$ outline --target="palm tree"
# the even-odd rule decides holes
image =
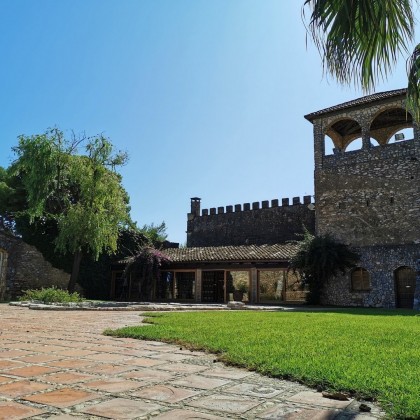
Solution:
[[[361,87],[366,92],[373,90],[378,80],[385,80],[392,71],[401,54],[409,54],[409,46],[414,38],[414,24],[413,3],[419,3],[419,0],[304,0],[303,16],[308,9],[310,13],[308,24],[308,29],[323,59],[324,71],[330,74],[343,84],[354,84]],[[407,95],[407,105],[418,121],[420,116],[420,44],[418,44],[407,61],[408,84]]]
[[[326,283],[340,273],[344,274],[346,270],[354,267],[356,263],[359,259],[359,255],[352,251],[347,245],[337,242],[333,237],[328,234],[326,235],[314,236],[305,229],[303,240],[298,242],[298,250],[295,256],[291,259],[290,267],[294,272],[298,271],[304,282],[309,288],[308,303],[315,304],[319,304],[323,288]]]

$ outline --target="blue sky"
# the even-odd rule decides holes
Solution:
[[[170,240],[185,243],[186,218],[190,197],[201,196],[203,208],[313,194],[313,159],[312,126],[302,115],[361,96],[362,92],[352,87],[343,87],[323,76],[321,60],[314,46],[308,43],[301,13],[302,1],[258,0],[37,0],[2,0],[0,49],[2,54],[0,109],[1,150],[0,166],[7,166],[13,158],[11,147],[16,144],[18,135],[42,133],[49,127],[57,126],[69,134],[72,130],[90,135],[103,133],[110,138],[116,147],[129,152],[130,162],[121,170],[124,185],[130,196],[133,218],[139,225],[166,222]],[[377,86],[377,92],[405,87],[405,56],[393,76]]]

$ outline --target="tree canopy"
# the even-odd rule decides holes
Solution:
[[[321,55],[325,71],[330,74],[343,84],[354,84],[361,87],[366,92],[373,90],[378,80],[386,80],[401,55],[409,55],[410,45],[414,39],[414,23],[413,2],[418,4],[418,0],[304,0],[303,15],[309,10],[308,29]],[[408,84],[407,93],[407,104],[414,116],[419,120],[420,112],[420,44],[418,44],[407,61]]]
[[[115,170],[126,162],[128,156],[124,153],[114,153],[112,143],[102,135],[89,138],[72,136],[70,140],[66,139],[62,131],[54,128],[41,135],[19,136],[19,144],[13,149],[17,157],[7,172],[8,185],[0,179],[0,193],[5,195],[10,210],[13,199],[24,189],[26,206],[17,210],[15,214],[29,217],[30,222],[45,223],[52,220],[57,227],[55,242],[56,249],[62,253],[74,253],[74,263],[68,290],[73,291],[77,278],[82,254],[91,254],[96,260],[101,253],[111,253],[116,251],[119,232],[121,228],[130,224],[129,211],[129,198],[121,183],[121,177]],[[80,148],[84,149],[84,154],[79,153]],[[4,180],[6,174],[0,173]],[[16,188],[10,188],[14,184]]]

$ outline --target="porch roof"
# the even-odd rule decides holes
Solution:
[[[166,249],[162,251],[174,263],[199,262],[209,262],[262,261],[288,261],[296,254],[298,247],[296,244],[275,244],[273,245],[255,245],[233,246],[203,247],[177,248]]]
[[[386,100],[405,96],[407,92],[407,88],[402,88],[404,89],[400,89],[377,93],[369,95],[324,109],[305,115],[304,118],[312,122],[319,117],[331,114],[335,112],[344,110],[349,108],[360,107],[373,102]]]

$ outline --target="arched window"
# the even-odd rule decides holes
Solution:
[[[369,272],[365,269],[361,267],[357,267],[352,271],[351,276],[351,286],[353,291],[369,291],[370,289],[370,277]]]
[[[402,108],[391,108],[382,111],[374,118],[370,126],[370,133],[371,137],[376,139],[379,144],[384,145],[390,143],[399,142],[405,140],[411,140],[414,138],[413,123],[413,119],[410,113],[406,110]]]
[[[355,120],[348,118],[344,118],[333,123],[325,132],[325,148],[326,154],[331,154],[333,150],[338,151],[351,150],[355,150],[362,147],[361,136],[362,132],[360,124]],[[352,142],[352,146],[348,150],[347,148]],[[360,142],[356,141],[358,138]]]

